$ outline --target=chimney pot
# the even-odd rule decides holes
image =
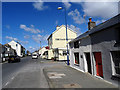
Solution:
[[[57,29],[59,29],[61,27],[57,25],[56,28]]]
[[[89,21],[90,22],[92,22],[92,18],[90,16]]]
[[[89,30],[95,27],[96,25],[97,24],[93,21],[92,20],[91,16],[89,19],[88,26],[88,30]]]

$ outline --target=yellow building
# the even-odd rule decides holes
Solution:
[[[55,31],[49,36],[47,40],[48,40],[48,44],[49,48],[48,53],[48,59],[52,59],[53,58],[57,60],[67,60],[67,43],[69,42],[77,37],[77,33],[72,30],[69,28],[67,28],[68,42],[67,42],[66,37],[66,29],[65,25],[60,25],[62,26],[57,26]]]

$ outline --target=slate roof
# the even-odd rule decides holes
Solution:
[[[94,27],[93,29],[89,30],[86,32],[82,34],[76,38],[69,42],[73,42],[83,38],[89,36],[89,35],[99,31],[104,30],[104,29],[114,25],[120,23],[120,14],[118,14],[118,15],[100,24]]]

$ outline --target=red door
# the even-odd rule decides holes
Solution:
[[[95,52],[94,55],[96,63],[96,68],[97,76],[103,77],[103,72],[102,63],[101,52]]]

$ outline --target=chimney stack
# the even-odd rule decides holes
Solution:
[[[91,16],[89,19],[88,26],[88,30],[89,30],[96,26],[96,23],[92,21],[92,20]]]
[[[56,28],[56,30],[60,28],[61,27],[57,25]]]

